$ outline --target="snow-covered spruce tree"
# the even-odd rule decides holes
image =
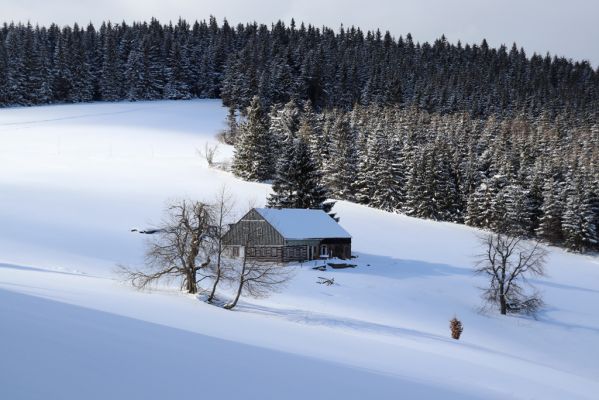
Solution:
[[[599,213],[599,199],[595,193],[592,183],[588,176],[582,176],[570,182],[567,191],[567,198],[564,212],[562,218],[562,226],[565,244],[569,249],[577,251],[587,251],[596,248],[599,238],[597,229],[597,225]]]
[[[277,147],[269,134],[268,125],[259,97],[255,96],[252,101],[247,111],[247,120],[240,125],[239,130],[239,137],[235,144],[235,152],[232,170],[235,175],[247,180],[258,181],[262,181],[272,179],[274,172],[274,167],[275,161],[274,151]]]
[[[530,222],[529,231],[527,232],[527,236],[535,236],[537,230],[539,226],[541,215],[542,217],[543,193],[543,180],[540,172],[531,172],[532,176],[528,184],[525,207],[527,207],[527,212]]]
[[[8,96],[7,89],[8,75],[7,77],[8,62],[6,54],[6,50],[4,44],[4,38],[2,33],[0,33],[0,106],[6,106],[8,103]]]
[[[539,219],[539,225],[535,232],[539,238],[552,244],[557,244],[561,243],[563,239],[562,218],[564,211],[563,193],[562,189],[563,185],[558,179],[551,178],[545,182],[543,189],[543,203],[541,209],[541,216]]]
[[[410,171],[406,186],[406,198],[404,210],[409,215],[437,220],[448,220],[455,221],[459,219],[462,212],[458,209],[460,202],[455,173],[452,167],[449,153],[444,149],[445,145],[439,140],[438,142],[426,144],[416,155],[412,160],[413,165]]]
[[[126,79],[129,84],[128,86],[127,97],[130,100],[140,100],[145,98],[145,93],[147,82],[147,78],[146,74],[147,72],[143,49],[141,47],[142,43],[139,43],[139,46],[137,46],[130,51],[125,67],[125,75]]]
[[[382,125],[369,140],[371,148],[368,152],[375,161],[370,172],[370,180],[374,183],[371,198],[369,204],[375,207],[388,211],[398,211],[402,207],[404,197],[402,169],[398,162],[397,149],[394,145],[390,132],[384,132]]]
[[[90,85],[92,93],[92,100],[100,100],[99,79],[100,81],[102,62],[101,45],[102,41],[98,32],[91,22],[86,28],[83,41],[85,50],[85,56],[86,62],[89,67],[90,77]],[[49,63],[47,68],[50,68]]]
[[[269,133],[272,138],[278,142],[286,141],[295,138],[298,132],[300,124],[300,112],[298,107],[294,100],[290,100],[283,108],[272,108],[269,118],[270,125],[269,126]]]
[[[300,133],[296,139],[288,138],[289,142],[284,143],[286,150],[279,160],[275,177],[272,188],[273,192],[268,199],[268,207],[277,208],[290,208],[321,209],[329,214],[335,202],[327,202],[327,192],[322,183],[322,177],[313,159],[308,146],[303,138],[309,136],[310,126],[305,122],[300,129]]]
[[[468,198],[465,220],[465,224],[476,227],[485,227],[488,221],[487,212],[491,202],[491,196],[489,193],[489,188],[487,182],[482,182]]]
[[[62,35],[58,37],[58,41],[53,56],[53,66],[51,71],[52,83],[52,90],[55,100],[69,102],[73,100],[72,74],[71,69],[70,57],[68,49],[68,44],[64,42],[67,40],[68,36],[64,37]]]
[[[19,30],[13,29],[6,34],[5,43],[7,69],[6,76],[6,87],[5,92],[8,98],[7,101],[8,104],[26,104],[25,89],[25,82],[26,78],[24,73],[23,64],[23,59],[22,40]]]
[[[511,234],[515,236],[520,236],[525,237],[530,236],[532,229],[532,212],[530,206],[529,193],[519,185],[515,184],[511,184],[504,187],[499,194],[499,200],[504,206],[505,212],[503,220],[503,231]]]
[[[373,140],[369,138],[369,132],[365,129],[361,129],[358,133],[357,146],[358,160],[356,181],[355,182],[355,198],[358,203],[369,205],[373,199],[374,189],[374,181],[372,177],[374,166],[377,161],[378,155],[373,154],[374,146],[370,145]]]
[[[326,162],[329,159],[332,145],[331,144],[331,137],[330,133],[335,120],[333,113],[328,112],[324,112],[315,116],[314,120],[311,124],[311,136],[307,139],[312,154],[317,166],[320,171],[324,171]]]
[[[354,183],[357,173],[357,163],[358,161],[356,145],[356,135],[344,113],[339,113],[336,118],[331,130],[332,147],[329,158],[325,163],[325,182],[332,195],[338,198],[352,201],[355,199],[354,192]]]
[[[430,187],[427,182],[427,169],[426,158],[423,150],[415,151],[411,159],[412,163],[409,172],[406,184],[406,195],[403,210],[407,215],[425,218],[431,218],[428,204],[434,195],[429,191]]]
[[[84,31],[75,24],[72,35],[72,40],[70,44],[70,68],[72,79],[72,100],[75,102],[85,102],[93,100],[93,81],[91,77],[90,67],[87,60],[84,39]]]
[[[227,114],[226,123],[226,127],[219,135],[219,140],[221,140],[228,144],[233,144],[237,141],[239,129],[239,124],[237,116],[237,112],[235,108],[230,107]]]
[[[148,84],[150,85],[148,89],[147,96],[151,98],[160,98],[164,91],[163,87],[166,79],[165,74],[164,61],[161,57],[161,40],[158,33],[154,33],[144,44],[144,52],[148,60]]]
[[[429,156],[428,164],[432,169],[429,179],[431,188],[430,191],[433,195],[432,210],[431,217],[437,220],[454,221],[459,221],[462,217],[460,207],[461,202],[457,178],[457,173],[452,164],[452,155],[449,146],[450,143],[448,138],[441,137],[435,141]]]
[[[166,82],[164,89],[164,96],[169,99],[186,99],[190,98],[190,88],[187,82],[185,74],[187,68],[189,67],[187,57],[178,41],[174,40],[170,46],[169,55],[167,59]]]
[[[29,22],[25,29],[23,41],[22,64],[22,71],[24,78],[22,89],[24,90],[23,96],[26,104],[33,104],[46,103],[52,100],[49,82],[48,71],[46,67],[48,60],[42,40],[40,36],[39,28],[33,29]]]
[[[106,27],[103,26],[104,33],[103,54],[100,84],[100,93],[103,100],[111,101],[115,101],[122,98],[122,64],[118,54],[117,43],[117,33],[109,22]]]

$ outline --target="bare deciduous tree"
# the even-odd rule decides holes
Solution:
[[[209,166],[213,166],[214,162],[214,158],[218,150],[219,145],[217,144],[211,144],[207,142],[206,142],[203,149],[202,150],[198,150],[198,152],[207,162]]]
[[[224,306],[225,309],[233,309],[237,304],[242,294],[257,298],[265,297],[281,288],[291,279],[292,275],[291,270],[287,267],[280,264],[269,262],[263,262],[249,256],[249,249],[255,244],[258,237],[258,231],[249,229],[244,234],[244,250],[241,265],[237,270],[237,288],[235,298],[229,303]]]
[[[228,261],[223,257],[224,249],[222,239],[228,227],[228,221],[231,216],[234,206],[234,201],[231,195],[224,186],[223,186],[217,195],[214,204],[212,205],[213,219],[214,220],[213,245],[212,253],[217,261],[210,267],[210,277],[213,279],[211,291],[206,301],[212,302],[215,296],[217,287],[222,279],[229,280],[231,277],[232,267]]]
[[[547,254],[546,250],[537,242],[533,242],[499,233],[485,235],[480,238],[481,246],[484,250],[477,258],[475,273],[489,277],[489,285],[483,289],[483,298],[490,304],[499,306],[500,313],[504,315],[508,313],[521,313],[534,314],[543,304],[539,293],[535,291],[528,296],[525,291],[525,285],[531,286],[528,281],[528,277],[544,275],[544,266]]]
[[[150,239],[146,253],[146,268],[141,270],[120,267],[120,271],[136,288],[143,289],[161,280],[181,279],[181,286],[186,289],[188,293],[198,293],[197,274],[200,269],[205,268],[210,264],[209,253],[206,248],[209,243],[212,224],[210,210],[207,204],[200,202],[182,200],[171,204],[167,209],[167,214],[164,221],[156,231],[155,236]],[[201,252],[204,256],[202,262],[197,261]]]

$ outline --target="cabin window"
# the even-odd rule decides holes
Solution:
[[[232,257],[239,257],[240,253],[239,251],[239,247],[235,246],[236,247],[232,247],[231,252]]]
[[[258,237],[262,237],[263,233],[262,227],[257,227],[256,230],[256,236]]]

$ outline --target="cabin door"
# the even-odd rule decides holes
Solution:
[[[329,255],[328,246],[326,245],[321,245],[321,257],[328,257]]]

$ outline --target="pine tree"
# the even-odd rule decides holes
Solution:
[[[247,180],[260,181],[268,180],[272,178],[274,173],[274,152],[277,147],[269,134],[267,122],[259,97],[255,96],[252,100],[247,112],[247,121],[241,124],[239,131],[240,135],[239,139],[235,142],[235,154],[232,169],[235,175]]]
[[[68,37],[63,31],[63,34],[59,36],[56,48],[55,48],[53,57],[52,80],[52,90],[55,100],[63,102],[69,102],[74,100],[72,93],[72,74],[70,68],[71,64],[70,59],[68,41]]]
[[[8,78],[7,74],[8,72],[8,62],[4,42],[4,38],[2,33],[0,31],[0,107],[8,105],[8,92],[7,94]]]
[[[167,61],[166,86],[165,84],[164,93],[165,97],[169,99],[186,99],[190,98],[190,88],[186,80],[185,72],[188,67],[189,69],[188,61],[186,56],[177,40],[173,40]]]
[[[295,101],[291,100],[282,108],[278,109],[273,107],[271,111],[269,120],[270,122],[269,130],[271,137],[275,138],[278,142],[281,142],[294,139],[297,135],[299,129],[300,117],[300,113]]]
[[[147,66],[143,50],[143,44],[140,43],[130,51],[125,68],[125,74],[128,85],[127,98],[130,100],[140,100],[146,98],[146,89],[148,80],[147,73]]]
[[[72,93],[71,100],[75,102],[80,102],[91,101],[93,98],[93,89],[90,69],[85,52],[83,33],[75,23],[72,33],[72,40],[70,44],[69,69],[72,82]]]
[[[373,189],[369,204],[377,208],[394,212],[400,210],[402,206],[404,198],[402,169],[396,153],[397,149],[393,144],[393,140],[389,132],[385,132],[382,126],[379,126],[375,133],[371,136],[369,153],[374,161],[370,174],[370,179],[373,183]],[[362,175],[362,179],[366,178]]]
[[[354,189],[354,182],[357,170],[357,163],[356,136],[344,114],[339,114],[335,120],[331,130],[332,150],[330,156],[325,165],[325,181],[332,195],[341,199],[352,200],[355,198]]]
[[[579,176],[577,180],[571,181],[568,190],[568,197],[566,203],[565,210],[562,217],[562,225],[565,245],[570,249],[577,251],[587,251],[595,248],[599,240],[597,228],[597,223],[599,212],[599,200],[591,185],[583,185],[583,179]]]
[[[7,34],[5,41],[5,45],[7,61],[7,70],[6,75],[7,87],[5,91],[8,97],[7,102],[9,104],[19,104],[23,105],[27,104],[25,97],[25,82],[26,78],[23,66],[23,52],[22,39],[19,30],[13,27]]]
[[[268,197],[268,206],[275,208],[292,208],[321,209],[326,212],[330,212],[334,202],[327,202],[327,192],[321,182],[322,177],[315,164],[310,153],[309,147],[301,137],[293,140],[293,143],[288,144],[285,154],[281,157],[277,165],[277,173],[272,185],[273,194]],[[302,125],[302,131],[310,129],[308,125]]]
[[[100,93],[103,100],[111,101],[115,101],[122,98],[122,68],[117,49],[117,45],[116,32],[109,23],[105,29],[103,48],[103,57],[100,84]]]
[[[356,180],[354,185],[355,189],[355,197],[357,202],[366,205],[370,204],[373,198],[375,189],[375,182],[372,178],[374,169],[379,155],[375,153],[376,149],[372,144],[375,140],[369,137],[373,134],[364,129],[359,132],[357,143],[358,160]]]
[[[532,231],[532,212],[529,201],[529,193],[519,185],[515,184],[509,184],[503,188],[499,195],[500,197],[499,201],[503,202],[505,209],[505,214],[503,220],[503,231],[519,237],[525,237],[530,235]]]
[[[506,185],[506,181],[504,175],[496,175],[492,177],[484,180],[472,195],[468,198],[467,212],[465,222],[469,225],[483,228],[487,228],[505,233],[507,228],[505,224],[505,200],[502,194],[502,191]]]
[[[539,220],[539,225],[536,231],[536,235],[540,238],[553,244],[559,244],[563,239],[562,220],[562,216],[564,212],[564,207],[561,190],[562,186],[560,182],[552,178],[547,180],[543,188],[543,203],[541,208],[542,214]]]

